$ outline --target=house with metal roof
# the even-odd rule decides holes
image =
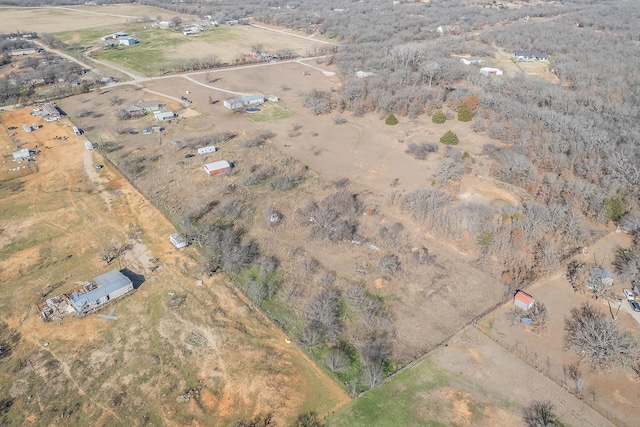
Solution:
[[[515,59],[519,62],[527,62],[544,61],[548,60],[547,55],[543,53],[538,50],[515,50],[514,55]]]
[[[237,98],[232,98],[224,100],[224,106],[232,110],[240,109],[254,106],[263,105],[265,101],[264,95],[260,94],[250,94],[252,95],[247,95]]]
[[[176,114],[172,112],[164,112],[156,111],[155,113],[154,111],[154,116],[157,121],[163,121],[172,119],[176,117]]]
[[[113,270],[94,278],[87,292],[81,293],[77,291],[72,293],[71,297],[72,305],[75,310],[79,315],[83,315],[131,292],[134,290],[133,284],[129,278],[117,270]]]

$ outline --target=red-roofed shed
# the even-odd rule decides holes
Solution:
[[[523,291],[518,290],[514,297],[514,305],[526,311],[532,308],[535,303],[535,299],[530,295]]]

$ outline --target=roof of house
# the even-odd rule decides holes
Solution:
[[[514,297],[514,299],[519,301],[528,306],[530,304],[534,301],[534,298],[530,295],[523,291],[519,290],[520,291],[517,291]]]
[[[525,57],[527,57],[546,58],[547,56],[538,50],[516,50],[514,54],[515,56],[520,57],[520,56]]]
[[[229,162],[225,160],[220,160],[222,161],[218,161],[206,164],[204,166],[206,170],[217,170],[226,168],[230,168],[230,166]]]
[[[45,115],[58,114],[59,114],[59,112],[55,106],[49,104],[45,104],[44,106],[43,104],[43,112]]]
[[[106,296],[115,291],[124,287],[132,285],[132,281],[118,270],[113,270],[94,278],[93,282],[97,284],[97,288],[91,291],[81,294],[74,292],[72,295],[74,305],[79,308],[87,302],[91,301],[95,301],[104,296]]]
[[[172,112],[171,111],[165,112],[156,111],[155,113],[154,111],[154,116],[156,119],[160,119],[171,118],[175,117],[175,114]]]
[[[246,102],[264,100],[264,95],[260,94],[252,94],[248,95],[245,95],[241,97],[237,98],[232,98],[225,100],[228,102],[233,103],[237,102],[246,103]]]

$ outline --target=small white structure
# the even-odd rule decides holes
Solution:
[[[268,100],[271,102],[279,102],[279,98],[275,95],[272,94],[268,96]]]
[[[488,67],[484,67],[480,69],[480,74],[484,75],[485,76],[491,76],[496,75],[494,76],[499,76],[503,75],[503,71],[499,69],[495,68]]]
[[[547,55],[543,53],[538,50],[515,50],[514,55],[516,61],[521,62],[527,62],[544,61],[548,60]]]
[[[200,155],[202,155],[212,153],[218,151],[218,150],[219,149],[214,146],[205,146],[207,147],[202,147],[197,149],[197,153]]]
[[[76,136],[80,136],[81,134],[81,133],[77,126],[73,126],[73,131]]]
[[[376,75],[376,73],[363,71],[357,71],[355,74],[357,78],[361,79],[371,77]]]
[[[224,106],[232,110],[240,109],[253,106],[258,106],[264,104],[264,96],[261,94],[253,94],[247,95],[239,98],[232,98],[224,100]]]
[[[25,159],[30,157],[30,151],[27,149],[22,149],[18,151],[13,153],[12,154],[14,160],[21,159]]]
[[[33,130],[32,129],[29,125],[25,124],[23,124],[23,130],[28,133],[29,133]]]
[[[164,112],[156,111],[155,113],[154,111],[154,116],[157,121],[163,121],[172,119],[176,117],[175,113],[168,111],[169,112]]]
[[[535,303],[535,299],[530,295],[524,291],[518,290],[514,297],[514,305],[522,309],[523,310],[527,311],[532,308]]]
[[[92,142],[88,141],[85,141],[84,145],[87,150],[93,150],[94,147]]]
[[[140,41],[134,37],[124,37],[118,39],[119,43],[119,45],[129,46],[137,44]]]
[[[21,56],[33,54],[37,53],[37,50],[34,48],[27,48],[23,49],[19,49],[11,50],[10,52],[11,56]]]
[[[125,32],[115,32],[117,33],[113,33],[106,36],[101,37],[101,40],[105,41],[117,39],[127,37],[129,36],[129,34]]]
[[[170,235],[170,241],[174,246],[175,248],[179,249],[188,246],[188,244],[185,239],[184,236],[178,233],[175,233]]]
[[[204,165],[204,169],[207,174],[211,176],[220,174],[231,171],[231,165],[225,160],[218,161]]]
[[[483,63],[481,59],[473,58],[462,58],[461,57],[460,62],[465,65],[479,64]]]

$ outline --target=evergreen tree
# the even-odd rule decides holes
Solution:
[[[460,107],[458,111],[458,120],[462,122],[468,122],[472,120],[473,116],[466,104],[466,103],[463,102],[460,106]]]
[[[387,117],[385,121],[385,124],[390,125],[396,125],[398,124],[398,120],[397,119],[393,113],[390,113]]]
[[[446,145],[456,145],[460,142],[459,141],[458,137],[453,131],[449,130],[440,138],[440,142]]]
[[[432,122],[436,124],[441,124],[445,123],[446,119],[446,117],[445,113],[441,110],[435,110],[432,116]]]

